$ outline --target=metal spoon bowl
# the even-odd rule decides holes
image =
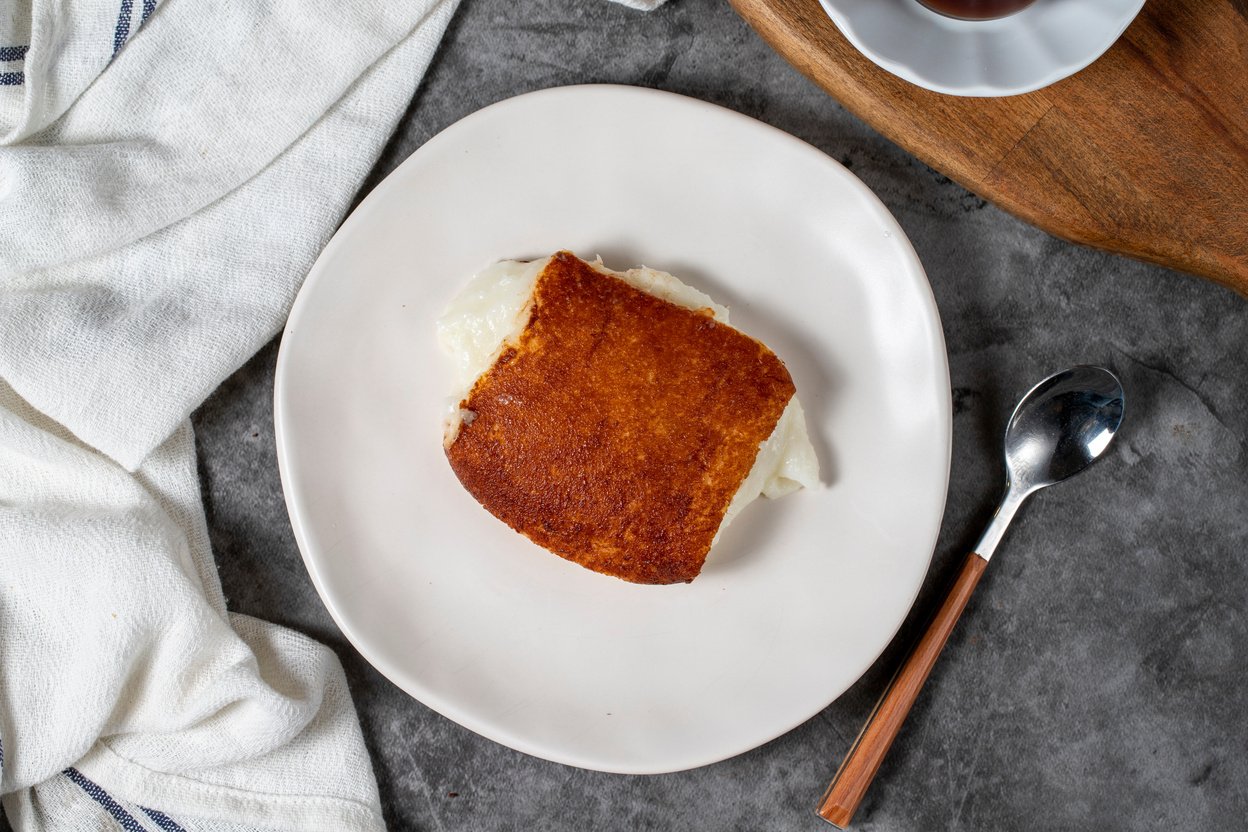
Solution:
[[[1019,402],[1005,430],[1004,453],[1008,482],[1001,504],[973,552],[966,559],[959,574],[930,625],[898,671],[842,763],[817,810],[819,815],[841,829],[848,825],[950,635],[1013,516],[1029,494],[1078,474],[1104,453],[1122,422],[1125,397],[1120,382],[1108,369],[1092,366],[1077,366],[1048,377],[1030,390]]]
[[[1062,481],[1082,471],[1104,453],[1120,426],[1123,417],[1125,398],[1121,384],[1113,373],[1103,367],[1079,365],[1050,376],[1031,389],[1017,405],[1006,427],[1004,443],[1004,455],[1007,474],[1007,490],[995,515],[974,549],[985,561],[991,558],[1006,529],[1025,498],[1040,489]]]

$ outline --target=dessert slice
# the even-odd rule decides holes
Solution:
[[[592,570],[637,583],[660,584],[692,581],[699,573],[711,547],[732,516],[761,493],[773,498],[818,481],[818,467],[789,372],[773,351],[727,324],[727,310],[669,275],[645,268],[620,273],[563,252],[533,263],[502,262],[478,275],[450,305],[438,323],[441,346],[455,360],[459,385],[445,429],[445,453],[460,482],[491,513],[544,548]]]

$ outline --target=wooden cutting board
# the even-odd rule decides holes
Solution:
[[[1043,90],[1019,96],[990,99],[953,97],[919,88],[876,67],[846,40],[815,0],[730,0],[735,8],[772,47],[871,126],[937,170],[1012,213],[1060,237],[1209,277],[1248,297],[1248,0],[1151,0],[1115,45],[1088,68]]]

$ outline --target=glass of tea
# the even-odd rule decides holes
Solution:
[[[964,20],[986,20],[1000,18],[1020,11],[1035,2],[1035,0],[919,0],[920,3],[931,10],[943,15]]]

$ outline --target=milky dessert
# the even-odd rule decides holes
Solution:
[[[774,498],[818,482],[818,468],[792,378],[781,360],[768,348],[728,324],[728,310],[669,274],[642,267],[620,273],[563,251],[534,262],[503,261],[478,274],[449,305],[438,322],[439,344],[454,364],[456,382],[444,430],[445,455],[461,483],[486,510],[545,549],[589,569],[635,583],[664,584],[692,581],[733,516],[760,495]]]

